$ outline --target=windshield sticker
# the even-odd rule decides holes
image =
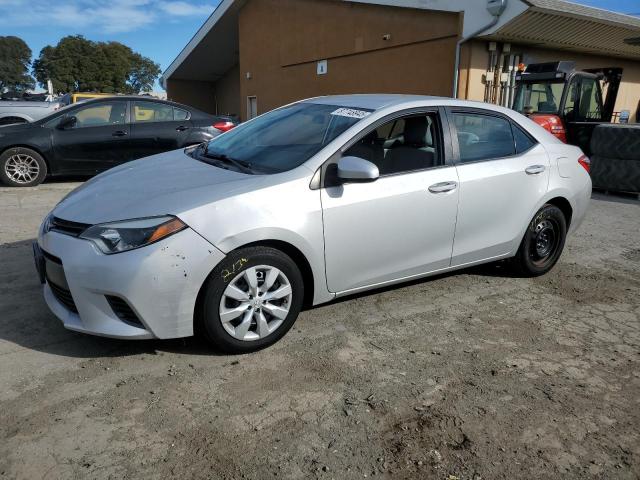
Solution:
[[[333,115],[361,119],[371,114],[371,112],[366,111],[362,110],[358,110],[349,108],[340,108],[330,113]]]

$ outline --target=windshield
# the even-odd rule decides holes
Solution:
[[[238,127],[210,141],[206,149],[207,156],[230,159],[242,163],[257,173],[277,173],[289,170],[301,165],[347,129],[369,114],[371,110],[345,108],[340,106],[308,103],[299,103],[272,111]]]
[[[551,80],[549,81],[527,82],[520,83],[517,87],[513,109],[523,114],[544,113],[558,114],[564,88],[564,81],[560,80]]]

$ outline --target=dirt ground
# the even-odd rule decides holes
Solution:
[[[473,269],[341,301],[304,312],[290,333],[274,347],[246,356],[218,356],[196,340],[125,342],[67,332],[45,306],[33,264],[30,243],[43,215],[76,184],[51,183],[32,189],[0,189],[0,479],[281,478],[357,479],[366,477],[440,479],[635,479],[640,478],[640,201],[595,194],[586,221],[576,235],[571,237],[559,264],[549,275],[534,279],[511,278],[500,265]]]

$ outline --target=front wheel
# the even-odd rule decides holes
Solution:
[[[547,203],[537,212],[526,231],[516,255],[511,261],[517,272],[525,276],[541,276],[551,270],[558,260],[565,244],[567,227],[564,215],[558,207]]]
[[[42,156],[37,152],[27,148],[19,147],[15,147],[7,150],[0,155],[0,180],[7,185],[11,186],[24,187],[35,186],[41,183],[45,179],[47,172],[47,166]]]
[[[202,308],[200,313],[199,326],[206,339],[217,349],[231,353],[244,353],[261,349],[274,343],[287,333],[297,318],[302,306],[304,295],[303,279],[299,270],[291,258],[278,250],[268,247],[257,246],[234,251],[213,271],[204,287]]]

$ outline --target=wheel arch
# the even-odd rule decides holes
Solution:
[[[242,244],[225,253],[228,255],[232,252],[246,248],[260,246],[273,248],[282,252],[290,257],[300,269],[303,278],[304,288],[303,308],[310,308],[314,303],[314,294],[317,282],[314,278],[313,270],[309,261],[302,251],[297,247],[290,243],[282,240],[272,239],[264,239]],[[204,294],[210,277],[213,272],[213,269],[200,287],[196,297],[194,308],[194,330],[199,323],[199,319],[202,314],[203,302]]]
[[[243,245],[235,249],[236,250],[244,248],[260,246],[273,248],[282,252],[291,258],[295,262],[299,269],[303,278],[304,292],[303,307],[307,308],[313,305],[313,301],[315,289],[315,284],[312,267],[305,255],[297,247],[292,244],[282,240],[277,240],[262,240]]]
[[[19,114],[11,113],[8,114],[5,114],[1,116],[0,117],[0,125],[3,125],[2,121],[8,119],[14,119],[12,118],[23,120],[24,122],[22,123],[27,123],[35,121],[31,117]]]
[[[544,202],[553,205],[559,208],[562,212],[566,220],[567,232],[570,226],[573,215],[573,208],[571,204],[568,199],[562,196],[556,196]]]

